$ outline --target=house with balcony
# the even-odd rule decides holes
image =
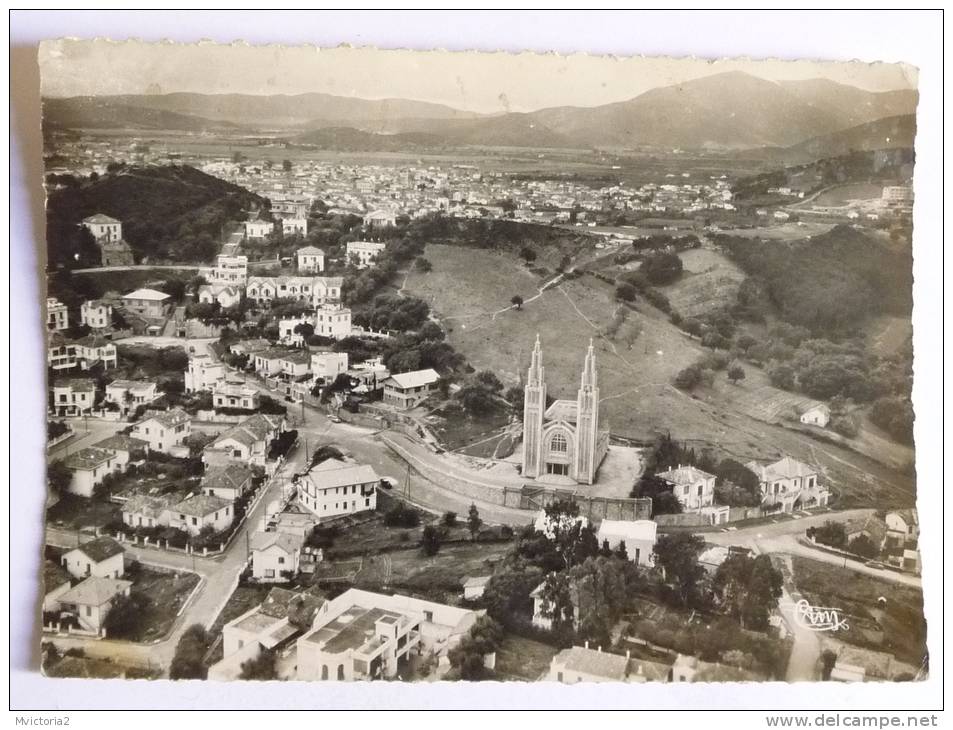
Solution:
[[[221,362],[214,360],[207,354],[194,355],[189,358],[188,368],[184,374],[186,392],[190,393],[200,391],[211,391],[218,382],[224,379],[226,371],[225,365]]]
[[[346,243],[346,253],[348,262],[354,262],[358,269],[367,268],[374,265],[379,256],[386,248],[386,244],[382,242],[364,241],[354,241]]]
[[[322,520],[338,516],[376,509],[377,497],[377,488],[381,480],[372,466],[348,462],[331,458],[316,465],[297,480],[297,502]]]
[[[297,640],[297,679],[305,681],[363,681],[395,677],[411,655],[445,657],[475,623],[481,613],[397,594],[387,595],[352,588],[330,601],[315,619],[313,628]]]
[[[105,392],[105,400],[119,406],[121,411],[126,412],[133,411],[140,406],[151,403],[159,397],[156,383],[151,381],[140,381],[117,379],[106,385]]]
[[[55,298],[47,298],[46,302],[47,322],[47,328],[49,332],[65,330],[69,327],[68,307]]]
[[[413,408],[428,398],[435,390],[440,377],[438,373],[432,368],[391,375],[383,384],[383,402],[402,410]]]
[[[54,383],[52,389],[52,401],[51,410],[56,416],[65,417],[75,417],[90,413],[95,404],[96,392],[96,382],[87,378],[71,378],[66,380],[62,380]]]
[[[141,316],[153,319],[163,318],[167,306],[172,303],[170,295],[153,289],[142,288],[122,296],[122,301],[124,308]]]
[[[810,507],[827,506],[831,494],[828,489],[820,485],[817,469],[789,457],[785,457],[777,461],[766,465],[754,460],[744,465],[758,476],[761,488],[762,508],[778,511],[789,512]]]
[[[82,303],[80,311],[81,323],[91,328],[91,329],[100,331],[112,328],[112,320],[113,308],[111,304],[103,300],[89,300]]]
[[[256,411],[260,404],[260,394],[256,388],[242,381],[235,381],[226,379],[218,382],[212,388],[213,408],[218,409],[225,408],[252,411]]]

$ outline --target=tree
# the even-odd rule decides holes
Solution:
[[[420,521],[420,517],[419,512],[399,501],[384,515],[384,525],[391,527],[416,527]]]
[[[657,540],[655,548],[656,564],[662,568],[667,582],[672,585],[682,606],[690,606],[696,604],[700,598],[700,585],[705,575],[705,571],[698,561],[698,557],[704,549],[705,545],[703,538],[693,534],[681,533],[664,534]]]
[[[746,375],[744,370],[739,364],[732,364],[727,371],[727,376],[733,384],[737,384],[741,380],[745,379]]]
[[[737,620],[742,628],[761,630],[767,628],[769,615],[777,606],[782,592],[782,574],[772,566],[770,557],[766,555],[759,555],[753,558],[743,554],[734,554],[729,556],[719,567],[715,574],[712,586],[716,601],[727,614]]]
[[[423,273],[429,273],[433,269],[431,262],[427,259],[423,257],[418,257],[415,262],[415,268],[419,271]]]
[[[503,389],[503,384],[495,373],[489,370],[484,370],[477,373],[475,377],[476,381],[495,392],[501,392]]]
[[[475,504],[472,502],[469,508],[467,522],[468,528],[471,534],[471,539],[475,540],[483,523],[478,510]]]
[[[627,548],[624,540],[620,540],[619,544],[617,546],[613,552],[614,556],[622,560],[628,560],[629,557],[627,552]]]
[[[575,629],[575,608],[572,601],[572,591],[568,571],[549,572],[540,588],[539,594],[541,615],[551,621],[551,630],[555,633],[572,633]]]
[[[448,656],[452,668],[459,673],[460,679],[472,681],[485,679],[489,676],[484,664],[484,657],[497,651],[504,638],[503,627],[489,616],[481,616],[457,645],[449,651]]]
[[[636,301],[637,296],[637,290],[631,283],[622,283],[615,289],[615,298],[621,301],[630,302]]]
[[[284,159],[282,163],[283,171],[286,172],[290,172],[293,168],[292,162],[288,159]]]
[[[546,517],[544,534],[554,547],[565,567],[569,568],[599,554],[599,544],[594,529],[588,525],[584,526],[585,520],[579,516],[579,506],[573,499],[554,501],[544,507]]]
[[[276,655],[271,651],[263,648],[256,657],[246,660],[240,664],[241,671],[239,678],[245,680],[252,680],[265,681],[278,679],[276,665]]]
[[[767,373],[770,381],[774,386],[784,390],[794,390],[796,386],[795,381],[795,370],[790,365],[784,364],[779,364],[768,369]]]
[[[864,534],[859,534],[849,542],[848,547],[849,551],[866,559],[874,559],[879,556],[880,550],[868,536]]]
[[[62,460],[57,460],[48,464],[47,469],[47,480],[49,485],[55,493],[61,496],[67,493],[70,485],[72,481],[73,473]]]
[[[443,516],[443,524],[447,527],[453,528],[457,523],[457,513],[452,511],[446,511]]]
[[[440,548],[440,534],[436,527],[432,525],[426,525],[423,530],[422,537],[422,547],[426,555],[432,556],[437,554]]]
[[[532,263],[536,260],[537,256],[536,252],[531,248],[525,247],[521,249],[519,254],[522,259],[528,264]]]
[[[514,295],[511,299],[511,303],[517,311],[521,310],[524,300],[522,296],[518,295]]]
[[[828,649],[823,651],[821,655],[822,669],[822,681],[829,681],[833,669],[837,661],[837,654],[832,650]]]
[[[138,633],[142,626],[142,614],[149,604],[149,598],[139,593],[133,593],[128,596],[121,594],[114,599],[103,624],[107,637],[114,639],[127,639],[134,640],[138,639]]]
[[[845,526],[841,523],[828,520],[822,526],[809,528],[807,532],[808,536],[813,538],[816,542],[836,548],[841,549],[847,547],[847,535]]]
[[[644,259],[640,268],[640,272],[645,275],[653,285],[662,286],[676,281],[682,275],[683,265],[681,259],[673,253],[659,251],[650,254]]]
[[[194,624],[187,628],[180,638],[170,665],[170,679],[207,679],[207,669],[203,660],[208,648],[208,637],[204,626],[200,624]]]
[[[688,391],[693,389],[699,385],[702,379],[701,370],[697,365],[690,365],[679,372],[676,376],[674,383],[678,389]]]

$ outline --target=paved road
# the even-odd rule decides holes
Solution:
[[[58,444],[48,451],[49,457],[53,460],[60,459],[92,445],[111,436],[129,424],[123,421],[112,421],[92,417],[88,418],[55,418],[67,422],[73,429],[74,433],[73,437]]]

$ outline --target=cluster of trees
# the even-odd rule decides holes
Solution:
[[[694,363],[678,372],[674,380],[675,386],[681,390],[690,391],[701,385],[712,386],[716,373],[720,371],[725,371],[728,379],[735,383],[744,379],[746,375],[742,366],[737,362],[730,361],[728,355],[721,351],[716,350],[702,356]]]
[[[187,628],[180,638],[170,665],[170,679],[206,679],[208,670],[204,663],[204,657],[210,646],[210,638],[204,626],[200,624],[193,624]]]
[[[638,271],[625,273],[616,282],[615,296],[617,300],[629,303],[635,302],[640,296],[653,306],[666,313],[671,312],[671,304],[666,295],[653,287],[653,281],[643,269]],[[665,263],[668,256],[673,256],[678,261],[679,275],[681,270],[681,260],[673,254],[653,254],[650,258],[656,260],[660,257],[666,257],[662,263],[656,265],[656,272],[653,276],[664,276],[665,270],[673,270],[675,266]]]
[[[864,559],[874,559],[880,555],[880,547],[874,543],[870,537],[862,533],[849,538],[844,523],[830,521],[825,521],[822,525],[806,529],[806,535],[816,542],[836,549],[848,551]]]
[[[391,330],[400,332],[413,331],[417,330],[429,320],[430,308],[428,304],[419,298],[407,296],[399,296],[395,294],[378,294],[368,306],[362,308],[355,313],[354,320],[356,324],[376,330]]]
[[[122,221],[124,237],[130,245],[137,260],[209,261],[217,254],[222,226],[231,221],[244,219],[246,210],[265,207],[266,201],[245,189],[186,166],[119,168],[98,178],[54,190],[49,196],[47,210],[49,260],[52,268],[60,266],[75,268],[99,264],[99,251],[88,232],[79,226],[80,220],[97,213],[104,213]]]
[[[789,323],[807,327],[814,335],[835,338],[849,334],[872,315],[887,313],[909,316],[912,309],[912,259],[910,250],[900,251],[849,226],[841,225],[826,233],[806,240],[778,242],[767,245],[757,239],[723,235],[716,236],[714,240],[747,274],[755,279],[782,318]]]
[[[385,525],[391,527],[400,527],[409,528],[418,526],[420,522],[420,513],[403,502],[398,500],[385,514],[383,520]]]
[[[448,657],[454,674],[460,679],[471,681],[478,681],[492,678],[492,672],[485,667],[484,657],[497,651],[502,643],[504,637],[503,628],[499,623],[489,616],[481,616],[475,623],[470,630],[454,648],[450,650]]]
[[[505,404],[501,395],[504,385],[492,371],[484,370],[477,373],[466,381],[454,396],[455,400],[459,402],[466,413],[475,416],[487,415],[500,409]]]

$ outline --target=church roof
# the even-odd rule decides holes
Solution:
[[[577,411],[578,405],[576,400],[557,400],[545,411],[545,419],[551,421],[563,421],[575,423],[577,419]]]

